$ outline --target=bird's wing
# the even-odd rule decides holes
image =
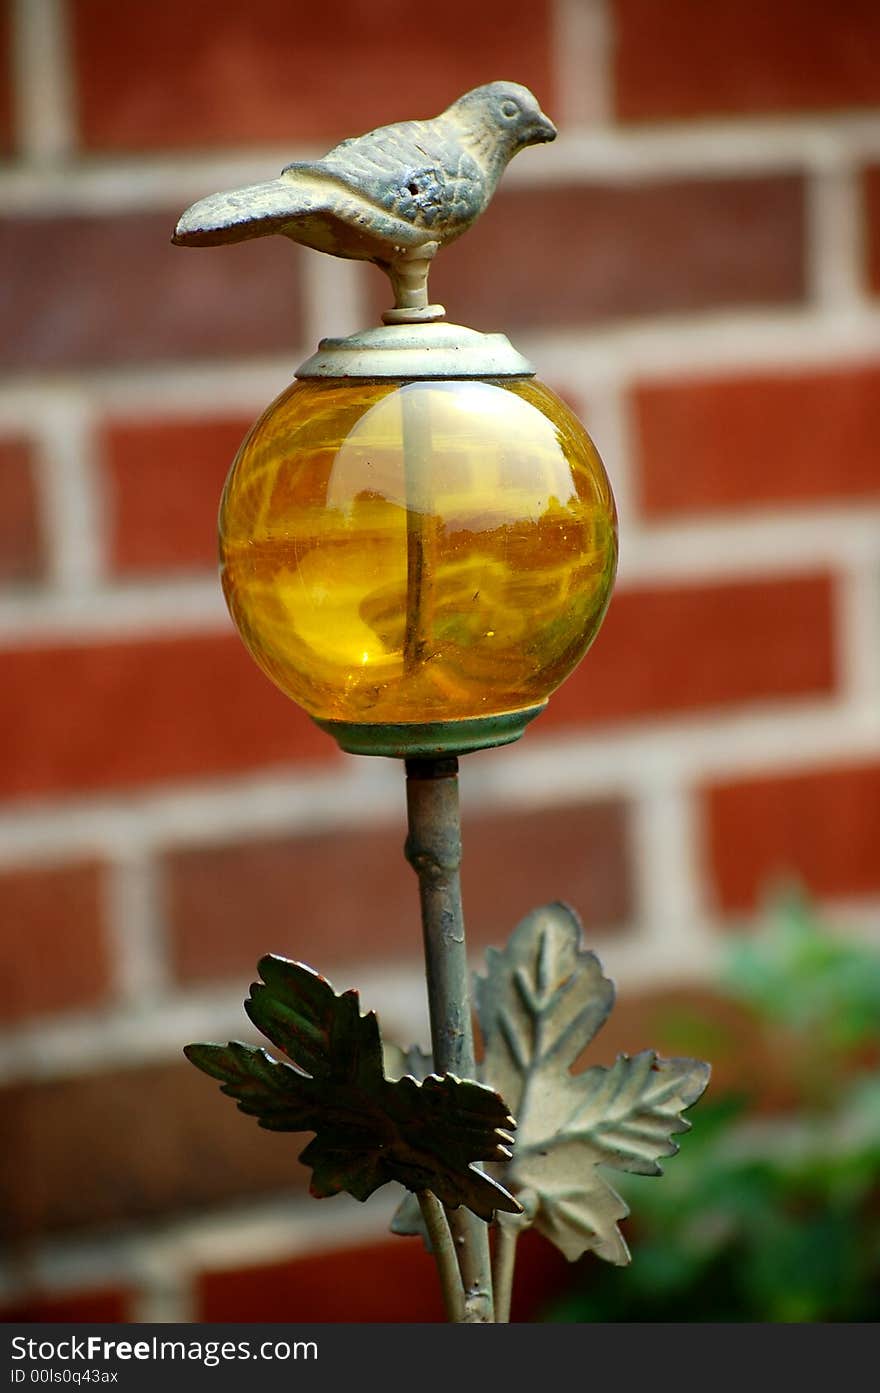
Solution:
[[[434,120],[402,122],[342,142],[318,162],[288,165],[285,174],[309,177],[330,176],[394,218],[434,232],[441,238],[448,227],[463,230],[481,211],[487,195],[485,173],[457,139],[454,132],[441,117]]]
[[[191,206],[179,220],[172,240],[178,245],[201,246],[225,244],[277,233],[343,257],[373,259],[382,254],[386,245],[417,246],[425,241],[425,233],[411,223],[402,221],[386,208],[376,205],[345,181],[318,166],[292,166],[276,180],[212,195]]]
[[[187,209],[178,221],[173,240],[178,245],[212,245],[246,240],[253,237],[282,231],[284,225],[300,212],[307,213],[314,211],[317,204],[326,198],[324,191],[310,187],[306,180],[298,185],[295,196],[282,178],[263,183],[217,193],[200,200]]]
[[[482,209],[488,196],[484,173],[440,118],[434,121],[406,122],[342,142],[320,161],[291,163],[276,180],[206,197],[187,210],[178,223],[173,240],[182,245],[217,245],[277,233],[340,256],[385,260],[393,248],[417,247],[428,240],[447,241],[466,229]]]

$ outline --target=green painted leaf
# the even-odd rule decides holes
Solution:
[[[246,1008],[251,1019],[293,1062],[276,1061],[262,1049],[239,1043],[188,1046],[184,1052],[193,1064],[221,1082],[222,1090],[263,1127],[277,1131],[314,1131],[316,1135],[299,1158],[313,1169],[312,1194],[325,1197],[346,1190],[362,1201],[387,1181],[396,1180],[412,1191],[430,1190],[449,1208],[465,1205],[487,1221],[498,1208],[518,1213],[519,1204],[500,1184],[474,1167],[473,1162],[509,1160],[513,1122],[501,1097],[481,1083],[428,1075],[422,1083],[408,1075],[394,1082],[385,1076],[378,1023],[374,1014],[361,1015],[356,991],[337,996],[328,982],[304,965],[273,956],[260,961],[261,983],[254,983]]]

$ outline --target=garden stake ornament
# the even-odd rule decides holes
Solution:
[[[570,1070],[609,1014],[615,996],[572,911],[558,902],[527,913],[504,950],[492,950],[475,990],[484,1057],[476,1063],[460,887],[459,756],[517,740],[588,650],[608,606],[616,568],[616,513],[605,469],[581,423],[505,338],[446,323],[444,308],[427,300],[431,258],[483,213],[510,158],[527,145],[553,140],[557,131],[526,87],[495,81],[468,93],[433,120],[401,122],[343,142],[318,162],[292,164],[275,180],[200,200],[181,217],[173,239],[179,245],[206,246],[277,233],[336,256],[373,261],[389,275],[395,299],[381,326],[322,344],[249,432],[231,469],[220,507],[220,547],[223,590],[242,639],[263,671],[348,752],[405,760],[409,831],[405,850],[419,883],[433,1054],[383,1045],[374,1013],[362,1015],[356,991],[338,995],[314,969],[283,957],[266,956],[245,1006],[250,1019],[290,1062],[243,1043],[190,1045],[185,1054],[264,1128],[315,1133],[302,1154],[318,1198],[346,1191],[363,1201],[390,1179],[406,1188],[392,1226],[398,1234],[420,1235],[434,1254],[450,1321],[485,1322],[508,1320],[517,1236],[533,1225],[572,1260],[589,1250],[616,1264],[630,1261],[617,1222],[628,1210],[598,1167],[656,1175],[688,1125],[680,1116],[707,1085],[708,1066],[688,1059],[660,1060],[651,1050],[575,1074]]]

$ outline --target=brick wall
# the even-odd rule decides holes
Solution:
[[[259,675],[231,632],[212,566],[219,485],[244,429],[321,337],[370,322],[385,295],[379,273],[270,241],[196,254],[168,246],[174,216],[203,192],[254,180],[374,123],[436,111],[468,86],[503,75],[531,84],[562,130],[555,145],[519,156],[487,217],[439,262],[432,283],[454,319],[506,330],[587,419],[612,475],[622,514],[620,588],[593,652],[519,747],[465,761],[466,893],[474,946],[500,939],[530,905],[560,895],[577,905],[620,990],[621,1007],[602,1051],[662,1043],[667,1006],[678,995],[711,1008],[704,988],[725,930],[751,914],[773,878],[795,874],[859,930],[880,928],[880,218],[880,8],[872,1],[535,0],[527,6],[448,0],[423,21],[401,0],[336,0],[316,9],[280,1],[0,0],[0,498],[0,905],[0,1042],[5,1309],[38,1319],[229,1318],[253,1313],[359,1319],[436,1316],[432,1271],[415,1244],[382,1241],[390,1200],[308,1202],[290,1138],[258,1134],[179,1055],[185,1040],[243,1034],[242,997],[257,955],[270,949],[308,958],[381,1009],[391,1034],[425,1038],[415,884],[402,861],[403,793],[397,766],[343,757]],[[561,1278],[549,1249],[533,1244],[521,1315]],[[741,1082],[760,1070],[739,1020]],[[369,1267],[378,1243],[390,1293],[379,1301]],[[552,251],[561,243],[574,252],[557,278]]]

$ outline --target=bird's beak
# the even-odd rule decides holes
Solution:
[[[280,178],[268,182],[209,196],[192,205],[180,218],[172,238],[174,245],[205,246],[236,242],[274,233],[296,213],[296,201],[287,182]]]
[[[554,124],[542,111],[530,134],[529,144],[546,143],[552,141],[557,137],[558,131]]]

